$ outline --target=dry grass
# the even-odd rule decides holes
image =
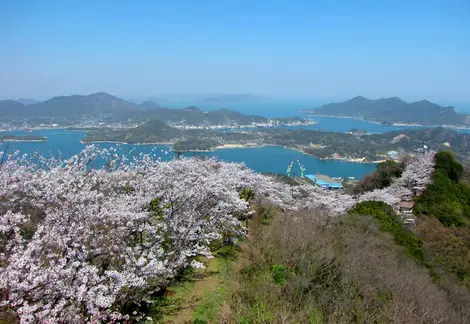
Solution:
[[[273,219],[270,225],[262,225],[260,221],[253,221],[250,230],[250,236],[244,245],[243,254],[232,290],[232,299],[221,307],[217,323],[430,323],[468,323],[468,318],[464,307],[468,292],[453,287],[454,294],[449,296],[449,290],[435,282],[427,269],[407,256],[401,248],[395,245],[392,237],[379,231],[372,218],[361,216],[346,216],[339,220],[331,220],[322,211],[312,214],[298,213],[291,215],[279,215]]]

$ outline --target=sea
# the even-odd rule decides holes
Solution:
[[[359,179],[374,170],[376,166],[372,163],[359,163],[334,160],[320,160],[295,150],[277,146],[267,146],[258,148],[231,148],[217,149],[213,152],[183,153],[186,157],[197,156],[211,157],[225,161],[243,163],[249,168],[260,173],[271,173],[286,174],[289,164],[294,161],[292,173],[300,174],[299,162],[306,169],[305,174],[314,174],[319,173],[334,177],[352,178]],[[86,132],[72,131],[61,129],[44,129],[31,132],[18,131],[2,132],[2,134],[27,135],[39,135],[47,137],[47,142],[11,142],[0,144],[0,151],[8,151],[19,150],[23,153],[31,153],[37,151],[46,156],[60,156],[67,158],[81,151],[86,146],[79,141],[86,136]],[[312,118],[319,123],[313,125],[295,128],[340,132],[346,132],[354,128],[363,129],[370,133],[380,133],[408,128],[418,129],[422,127],[408,126],[386,126],[356,119],[316,116]],[[171,145],[138,145],[106,143],[94,144],[100,147],[116,147],[120,154],[132,155],[142,153],[150,153],[156,159],[165,161],[177,157],[171,150]],[[235,105],[227,107],[244,113],[269,117],[304,116],[298,108],[261,104],[255,105]],[[456,131],[470,133],[470,129]]]

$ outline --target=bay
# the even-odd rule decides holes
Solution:
[[[291,161],[299,159],[306,169],[306,174],[313,173],[320,173],[335,177],[354,177],[358,179],[371,172],[376,168],[374,164],[355,163],[330,160],[321,160],[294,150],[276,146],[267,146],[259,148],[238,148],[218,149],[212,152],[186,153],[182,156],[205,156],[218,158],[225,161],[245,163],[247,167],[261,173],[267,172],[285,174]],[[37,130],[30,133],[19,131],[6,133],[17,135],[39,135],[47,137],[47,142],[10,142],[1,144],[0,149],[10,151],[19,150],[23,153],[31,153],[37,151],[46,156],[56,156],[60,153],[64,159],[78,153],[86,146],[79,141],[85,136],[85,132],[76,132],[59,129]],[[155,159],[168,160],[177,157],[170,151],[171,145],[160,144],[156,145],[140,145],[105,143],[100,143],[96,146],[104,148],[117,147],[120,154],[125,154],[129,156],[136,155],[140,153],[150,153]],[[298,175],[301,171],[296,161],[291,171]]]

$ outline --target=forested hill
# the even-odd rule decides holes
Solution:
[[[315,109],[311,109],[303,110],[304,113],[316,115],[327,115],[349,117],[361,118],[372,121],[390,123],[404,123],[426,125],[470,125],[470,119],[468,115],[457,113],[453,107],[444,107],[426,100],[419,101],[411,103],[406,102],[397,97],[387,98],[373,100],[358,96],[344,102],[327,104]]]
[[[0,119],[7,122],[17,120],[22,122],[35,120],[42,123],[48,119],[64,120],[71,124],[78,121],[97,121],[110,122],[139,123],[156,118],[174,126],[195,126],[232,125],[248,125],[254,123],[266,123],[271,122],[278,123],[293,122],[302,123],[307,121],[299,117],[276,119],[269,119],[261,116],[247,115],[228,109],[220,109],[205,111],[192,106],[181,109],[170,109],[161,107],[156,103],[149,101],[138,104],[124,100],[106,93],[101,92],[88,95],[58,96],[42,102],[33,104],[23,104],[17,101],[9,100],[0,101]]]

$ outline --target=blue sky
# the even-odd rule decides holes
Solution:
[[[409,100],[427,99],[443,102],[470,102],[470,1],[418,1],[263,1],[157,1],[0,1],[0,97],[24,96],[43,99],[54,95],[85,94],[100,91],[129,96],[151,96],[163,93],[199,93],[203,92],[246,93],[282,97],[299,97],[326,100],[344,99],[357,95],[373,98],[396,96]]]

